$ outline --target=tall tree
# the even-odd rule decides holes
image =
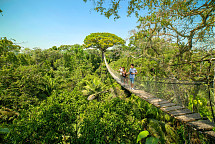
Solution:
[[[15,43],[11,40],[9,40],[5,37],[1,37],[3,38],[0,38],[0,57],[8,52],[17,52],[22,48],[18,45],[14,44]]]
[[[86,38],[84,40],[84,46],[87,48],[92,48],[99,49],[101,51],[102,55],[102,60],[103,62],[104,53],[107,49],[108,48],[112,47],[116,45],[124,45],[125,43],[125,41],[123,39],[119,37],[114,34],[108,33],[91,33],[90,35],[86,36]]]
[[[126,4],[122,4],[128,1],[128,7],[127,12],[128,16],[132,14],[136,15],[140,23],[139,28],[143,30],[148,30],[152,34],[156,34],[168,36],[173,40],[177,42],[179,46],[179,56],[186,52],[188,52],[192,49],[194,45],[200,47],[204,43],[210,44],[209,40],[214,41],[211,37],[214,37],[215,15],[215,0],[127,0],[129,1],[116,0],[112,1],[108,0],[93,0],[96,6],[95,9],[97,12],[101,12],[103,14],[108,18],[112,16],[116,19],[120,18],[119,9]],[[153,35],[148,36],[149,41]],[[144,14],[142,10],[147,10]],[[197,45],[198,42],[202,42]],[[182,43],[185,43],[182,47]],[[88,0],[84,0],[85,2]]]

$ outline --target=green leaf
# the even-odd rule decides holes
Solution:
[[[9,133],[9,129],[7,128],[0,128],[0,133]]]
[[[149,134],[149,132],[147,131],[143,131],[141,132],[140,132],[137,138],[137,143],[142,139],[148,136]]]
[[[158,144],[159,140],[158,138],[152,137],[148,137],[146,140],[146,144]]]

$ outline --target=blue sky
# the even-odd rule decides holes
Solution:
[[[3,16],[0,16],[0,37],[6,37],[9,39],[15,39],[18,44],[19,42],[21,46],[30,48],[39,47],[43,49],[49,48],[53,46],[58,46],[66,44],[72,45],[73,44],[82,44],[85,37],[91,33],[98,32],[109,32],[118,35],[124,39],[129,37],[129,31],[135,28],[137,19],[133,16],[129,17],[126,17],[126,2],[120,11],[121,19],[114,21],[113,18],[108,19],[93,10],[94,6],[92,2],[88,2],[86,3],[81,0],[0,0],[0,7],[3,11]]]

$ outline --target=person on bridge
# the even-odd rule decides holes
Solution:
[[[123,81],[123,79],[122,74],[123,70],[121,66],[120,65],[120,69],[116,71],[119,71],[120,73],[120,77],[122,83]]]
[[[127,74],[125,68],[126,67],[122,67],[123,71],[122,70],[122,74],[124,85],[125,83],[126,80],[128,85],[128,83]]]
[[[137,71],[134,67],[134,64],[131,64],[131,67],[128,73],[129,75],[130,73],[130,75],[131,89],[134,90],[133,86],[134,88],[134,80],[135,76],[138,72]]]

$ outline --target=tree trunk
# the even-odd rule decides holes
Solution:
[[[102,61],[103,63],[104,55],[104,51],[100,51],[102,52]]]

